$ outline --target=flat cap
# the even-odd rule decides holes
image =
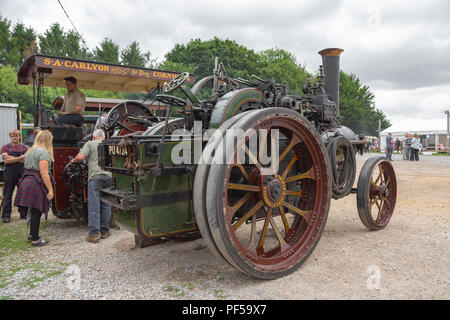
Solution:
[[[77,82],[77,79],[75,77],[71,76],[64,78],[65,81],[68,81],[74,84],[78,83]]]

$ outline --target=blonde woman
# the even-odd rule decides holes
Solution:
[[[40,220],[43,213],[47,216],[49,208],[49,203],[54,197],[53,193],[52,180],[49,170],[53,161],[53,147],[52,143],[53,137],[50,131],[45,130],[39,132],[36,137],[34,144],[29,150],[26,155],[24,165],[25,171],[19,185],[14,205],[20,207],[26,207],[31,212],[30,233],[28,240],[31,241],[31,246],[36,247],[46,245],[48,242],[39,237]]]

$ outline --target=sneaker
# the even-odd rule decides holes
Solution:
[[[34,247],[38,247],[46,245],[50,242],[42,239],[39,239],[38,242],[34,243],[32,241],[31,246]]]
[[[105,239],[109,237],[111,234],[111,232],[109,231],[107,232],[101,232],[101,239]]]
[[[96,243],[98,243],[100,240],[101,239],[100,234],[95,234],[93,235],[89,235],[86,237],[86,241]]]
[[[11,221],[11,219],[9,218],[4,218],[2,219],[3,223],[10,223]]]

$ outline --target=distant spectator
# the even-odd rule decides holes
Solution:
[[[34,142],[35,138],[39,132],[40,130],[40,128],[39,127],[35,127],[32,132],[28,137],[25,143],[28,146],[32,146]]]
[[[388,136],[386,138],[386,159],[390,161],[392,161],[393,144],[393,140],[392,135],[391,133],[388,133]]]
[[[411,143],[411,152],[410,161],[419,161],[419,151],[421,148],[422,147],[420,141],[419,136],[416,134],[415,133]]]
[[[400,152],[400,147],[401,143],[398,137],[397,137],[395,141],[395,149],[397,153]]]
[[[410,160],[410,152],[411,144],[412,138],[411,140],[411,136],[408,132],[406,133],[405,134],[405,138],[403,142],[404,145],[403,160]]]

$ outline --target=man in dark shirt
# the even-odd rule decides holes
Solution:
[[[396,152],[399,152],[400,150],[400,145],[401,143],[398,137],[397,136],[395,143],[395,148]]]
[[[12,130],[9,134],[11,142],[5,145],[1,149],[1,153],[5,166],[4,179],[3,194],[2,217],[3,223],[9,223],[11,219],[12,205],[12,198],[14,190],[23,174],[24,169],[25,153],[30,149],[26,145],[19,143],[20,133],[18,130]],[[26,214],[21,207],[19,211],[21,218],[26,218]]]
[[[386,138],[386,159],[390,161],[392,161],[393,143],[392,133],[388,133],[388,136]]]

